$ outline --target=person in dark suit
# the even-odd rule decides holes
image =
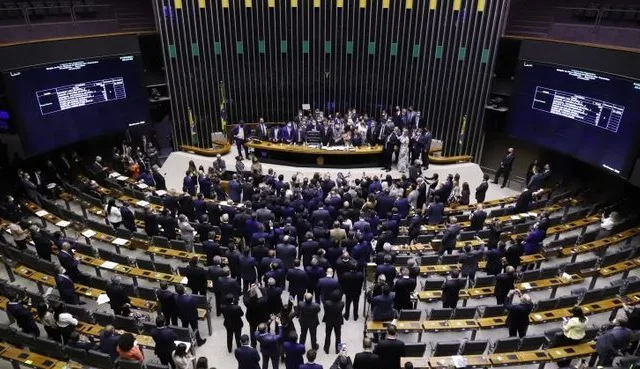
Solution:
[[[317,357],[317,351],[314,349],[312,349],[307,351],[306,355],[307,359],[308,362],[299,366],[299,369],[323,369],[322,365],[315,363],[316,355]]]
[[[435,195],[434,202],[430,203],[427,207],[425,212],[425,216],[429,225],[434,225],[442,223],[444,218],[444,204],[439,201],[440,197]]]
[[[305,345],[298,343],[298,337],[295,331],[291,331],[286,338],[282,345],[283,351],[285,355],[285,369],[298,369],[303,363],[303,356],[305,352]]]
[[[282,129],[276,124],[271,128],[270,137],[270,141],[273,143],[277,143],[282,142],[283,138],[283,136]],[[264,367],[264,362],[263,365]]]
[[[502,267],[502,252],[500,248],[496,245],[489,244],[486,252],[485,253],[485,258],[486,262],[485,271],[488,275],[497,275],[501,273]]]
[[[123,202],[122,206],[120,207],[120,211],[122,219],[123,225],[125,228],[131,232],[136,232],[137,228],[135,222],[135,218],[133,213],[129,207],[129,203]]]
[[[175,342],[178,338],[175,332],[171,328],[167,327],[165,318],[160,314],[156,319],[156,328],[152,330],[151,335],[155,343],[154,352],[163,365],[169,365],[173,366],[172,353],[176,348]]]
[[[229,294],[225,296],[225,304],[221,305],[221,310],[224,317],[224,324],[227,334],[227,344],[228,352],[232,353],[232,344],[233,338],[235,335],[236,346],[239,348],[241,344],[241,332],[243,325],[242,317],[244,313],[241,307],[237,303],[237,299],[233,295]]]
[[[459,279],[459,274],[458,270],[454,270],[447,278],[443,284],[442,289],[442,302],[443,308],[456,308],[459,297],[459,292],[464,286],[466,281]]]
[[[359,301],[364,282],[364,273],[357,268],[357,266],[353,266],[351,269],[343,274],[341,282],[342,289],[345,294],[345,304],[344,319],[349,320],[349,311],[352,304],[353,304],[353,316],[354,320],[358,320]]]
[[[384,264],[376,266],[375,272],[375,276],[376,280],[380,275],[385,275],[385,280],[390,287],[392,285],[397,273],[395,266],[391,263],[393,263],[393,259],[392,255],[388,254],[383,256]]]
[[[469,219],[470,223],[469,230],[472,231],[479,231],[483,229],[487,217],[487,213],[483,209],[482,204],[477,204],[476,208],[471,214]]]
[[[240,271],[241,277],[243,282],[242,287],[243,292],[248,290],[249,286],[250,285],[256,282],[257,278],[256,260],[249,254],[250,250],[248,248],[243,251],[243,255],[239,261]]]
[[[438,251],[439,255],[442,255],[446,252],[451,255],[456,246],[457,238],[461,231],[461,228],[459,224],[457,224],[457,217],[450,217],[450,221],[448,226],[443,233],[440,249]]]
[[[527,294],[523,294],[518,290],[513,289],[507,295],[507,300],[505,303],[505,308],[508,312],[506,322],[509,332],[509,337],[515,337],[517,336],[521,338],[525,336],[529,325],[529,316],[533,308],[533,304],[529,295]],[[513,299],[516,294],[520,297],[520,303],[517,304],[513,303]]]
[[[289,283],[288,290],[290,296],[295,296],[298,302],[302,300],[305,292],[309,288],[308,286],[309,282],[307,274],[304,270],[300,268],[301,264],[299,258],[294,260],[293,268],[289,269],[287,272],[286,278]]]
[[[484,251],[484,247],[480,246],[480,249],[474,249],[470,242],[467,242],[463,249],[463,253],[459,256],[460,271],[463,278],[468,278],[469,284],[471,284],[474,282],[476,273],[479,268],[479,263],[482,257]]]
[[[162,216],[160,222],[161,222],[161,226],[164,232],[165,237],[170,240],[177,239],[177,232],[178,224],[176,219],[168,212],[166,208],[162,210]]]
[[[158,302],[160,306],[160,310],[165,319],[166,323],[176,326],[178,325],[178,307],[176,303],[176,298],[175,293],[168,289],[168,283],[165,281],[160,281],[160,289],[156,290],[156,294]]]
[[[494,288],[494,295],[496,298],[496,303],[499,305],[504,305],[507,296],[509,291],[513,290],[514,286],[515,276],[515,270],[513,266],[508,265],[505,269],[505,272],[497,275],[496,278],[496,282]]]
[[[159,168],[160,169],[158,165],[153,165],[152,168],[152,174],[155,184],[155,186],[154,186],[156,190],[166,190],[166,182],[164,176],[159,172]]]
[[[198,256],[194,256],[190,259],[189,264],[186,268],[185,272],[185,276],[187,279],[187,285],[191,290],[192,294],[198,294],[206,296],[207,286],[207,274],[205,269],[198,265]]]
[[[106,325],[103,330],[100,334],[99,339],[98,351],[102,353],[106,354],[110,356],[112,363],[119,357],[119,353],[117,351],[117,343],[120,338],[120,334],[116,334],[115,329],[113,325]],[[156,345],[157,348],[157,342]]]
[[[256,335],[254,333],[257,329],[258,325],[265,322],[269,319],[266,290],[255,284],[249,288],[248,292],[243,295],[243,302],[246,308],[246,318],[249,324],[251,335],[251,347],[256,347],[257,343]]]
[[[64,303],[68,304],[77,305],[81,303],[77,294],[75,288],[73,280],[64,273],[65,271],[63,267],[57,265],[55,279],[58,290],[61,298]]]
[[[207,266],[213,265],[213,258],[216,256],[221,256],[220,246],[215,240],[216,235],[215,231],[209,231],[206,240],[202,242],[202,247],[205,252],[206,256],[206,260]]]
[[[538,253],[542,248],[542,243],[545,237],[545,232],[536,225],[538,224],[534,224],[531,230],[527,234],[523,243],[524,255],[530,255]]]
[[[265,123],[263,118],[260,118],[259,121],[256,131],[257,138],[262,141],[268,141],[269,137],[269,129]]]
[[[185,289],[183,285],[179,284],[175,288],[177,294],[176,299],[176,304],[178,308],[178,315],[181,321],[182,327],[186,328],[190,326],[196,333],[196,341],[198,346],[201,346],[207,341],[201,337],[198,327],[198,314],[197,301],[194,296],[185,293]]]
[[[526,187],[518,197],[514,206],[513,210],[513,214],[517,214],[527,212],[531,203],[533,199],[533,194],[531,190]]]
[[[387,172],[391,170],[393,154],[399,145],[400,129],[396,127],[396,129],[392,132],[384,139],[383,152],[383,167]]]
[[[8,301],[6,308],[7,314],[14,319],[22,331],[24,333],[33,335],[39,338],[40,334],[40,331],[36,323],[33,315],[31,311],[31,307],[27,304],[14,293],[11,292],[7,294]]]
[[[379,359],[379,355],[372,353],[373,345],[371,339],[366,336],[363,341],[363,351],[355,355],[353,362],[353,369],[382,369]]]
[[[543,185],[545,180],[545,174],[540,171],[537,167],[534,167],[533,172],[534,173],[527,181],[526,187],[533,192],[535,192],[542,188]]]
[[[65,270],[65,274],[75,283],[82,283],[83,274],[78,270],[79,261],[75,259],[75,256],[71,247],[69,243],[65,241],[62,244],[58,253],[58,260],[60,264]]]
[[[53,242],[37,225],[31,225],[30,229],[32,241],[34,242],[36,251],[38,256],[42,259],[46,261],[51,261]]]
[[[337,279],[334,278],[333,268],[328,268],[326,272],[326,276],[319,279],[317,287],[316,298],[316,302],[328,300],[332,295],[333,291],[337,290],[340,291],[340,285]]]
[[[515,159],[514,148],[509,148],[506,154],[501,161],[499,167],[496,172],[494,180],[494,184],[497,184],[500,176],[503,176],[503,182],[501,187],[503,188],[505,187],[512,169],[513,163]]]
[[[504,258],[506,259],[508,265],[510,265],[517,269],[521,262],[521,256],[524,255],[524,250],[523,239],[519,237],[513,243],[509,248],[507,248],[504,254]]]
[[[276,285],[276,280],[273,278],[268,278],[266,282],[267,282],[267,286],[266,290],[267,296],[267,309],[271,315],[277,315],[281,313],[283,307],[282,302],[282,297],[281,297],[283,290],[282,288]]]
[[[341,342],[341,327],[344,322],[343,315],[344,303],[342,300],[341,302],[342,294],[339,290],[333,290],[331,293],[330,298],[324,301],[323,306],[324,312],[323,321],[326,327],[325,334],[324,350],[328,355],[331,341],[331,332],[335,331],[335,341],[336,355],[339,351],[338,347]]]
[[[144,224],[145,233],[151,238],[159,234],[159,224],[160,220],[157,214],[150,207],[145,209],[145,215],[144,219],[145,225]]]
[[[242,345],[236,349],[234,353],[235,358],[238,362],[238,369],[260,369],[260,356],[258,351],[254,348],[249,345],[250,340],[248,335],[242,335],[240,340]]]
[[[405,346],[404,342],[396,338],[396,327],[391,324],[387,326],[387,331],[386,338],[382,339],[376,346],[373,353],[379,355],[380,365],[381,368],[392,369],[400,368],[400,358],[405,355]]]
[[[485,201],[486,195],[489,185],[488,183],[489,179],[489,175],[485,174],[484,173],[482,183],[477,187],[476,186],[475,194],[475,198],[478,203],[482,203]]]
[[[409,275],[409,269],[404,266],[401,270],[401,277],[397,279],[394,285],[393,290],[395,293],[394,303],[394,307],[396,310],[407,309],[412,309],[413,305],[411,299],[411,295],[414,291],[417,283],[415,279],[411,278]]]
[[[425,170],[428,170],[430,162],[430,160],[429,155],[432,142],[432,134],[429,129],[430,128],[425,127],[425,132],[422,139],[424,143],[423,146],[423,150],[422,160]]]
[[[395,316],[394,308],[393,310],[395,294],[391,292],[391,289],[389,285],[385,283],[381,288],[381,293],[378,295],[372,298],[371,302],[372,316],[373,321],[383,322],[392,320]]]
[[[268,369],[269,360],[271,361],[273,369],[278,369],[279,361],[279,348],[278,346],[282,336],[282,329],[279,317],[274,318],[275,326],[274,333],[270,333],[268,328],[271,321],[267,323],[260,323],[256,332],[254,332],[257,340],[260,344],[260,351],[262,355],[262,369]]]
[[[123,315],[123,306],[130,303],[130,299],[121,283],[121,277],[115,274],[111,279],[111,283],[107,286],[106,293],[109,298],[109,303],[115,315]]]
[[[319,324],[319,320],[318,315],[320,311],[320,305],[312,301],[314,296],[310,293],[306,293],[304,296],[304,301],[298,303],[298,316],[301,329],[300,343],[304,345],[306,340],[307,332],[309,332],[312,346],[314,349],[318,347],[317,342],[317,327]]]
[[[620,317],[615,319],[613,327],[608,330],[599,336],[596,341],[596,351],[598,355],[598,367],[611,367],[614,359],[618,356],[621,351],[628,348],[635,334],[629,327],[629,323],[627,317]]]

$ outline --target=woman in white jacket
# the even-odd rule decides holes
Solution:
[[[105,213],[107,218],[108,224],[111,224],[115,228],[119,228],[122,223],[122,218],[121,213],[119,208],[116,204],[114,199],[110,199],[105,207]]]

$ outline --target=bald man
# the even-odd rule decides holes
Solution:
[[[494,184],[497,184],[499,179],[502,174],[503,177],[503,182],[501,188],[504,188],[506,185],[515,159],[514,148],[509,148],[506,154],[501,161],[499,167],[496,172],[494,180]]]
[[[508,313],[506,321],[510,337],[515,337],[517,336],[521,338],[525,336],[529,325],[529,316],[533,308],[533,304],[531,298],[528,294],[522,294],[518,289],[514,289],[509,292],[504,306]],[[513,302],[515,295],[519,296],[521,302],[517,303]]]

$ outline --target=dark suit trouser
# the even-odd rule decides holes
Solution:
[[[325,351],[329,351],[330,347],[331,339],[331,334],[333,330],[335,333],[335,343],[336,349],[341,340],[341,325],[337,324],[334,325],[326,324],[325,337],[324,347]]]
[[[162,365],[169,365],[174,368],[174,364],[170,352],[163,352],[161,353],[156,353],[156,355],[160,361]]]
[[[443,308],[456,308],[458,301],[458,299],[454,299],[456,300],[443,300]]]
[[[272,369],[278,369],[279,363],[279,354],[276,352],[272,353],[262,352],[262,356],[263,360],[262,365],[262,369],[268,369],[269,360],[271,360],[272,365]]]
[[[528,324],[524,325],[516,325],[510,324],[508,327],[509,333],[509,337],[514,337],[518,336],[521,338],[525,336],[528,328]]]
[[[392,163],[393,149],[385,149],[383,150],[382,161],[383,159],[382,166],[385,168],[391,168]]]
[[[506,186],[508,179],[508,178],[510,174],[510,170],[506,170],[502,167],[499,167],[495,174],[494,183],[497,183],[500,176],[501,176],[502,174],[503,178],[502,186]]]
[[[192,329],[196,334],[196,338],[197,342],[203,341],[202,340],[198,326],[198,321],[196,318],[195,320],[181,321],[183,329],[184,328],[186,328],[190,326]]]
[[[231,353],[232,351],[232,345],[234,336],[235,334],[235,339],[236,347],[240,347],[241,343],[240,341],[241,331],[241,327],[224,327],[226,328],[227,340],[227,344],[228,352]]]
[[[504,304],[506,297],[506,293],[505,295],[495,296],[496,298],[497,305],[504,305]]]
[[[220,316],[221,314],[221,308],[220,308],[222,300],[221,301],[222,297],[220,293],[221,292],[214,292],[215,297],[216,315],[216,316]]]
[[[354,319],[358,317],[359,302],[360,296],[361,295],[353,296],[349,295],[345,295],[345,305],[344,316],[348,318],[349,316],[349,312],[351,304],[352,302],[353,304],[353,313]]]
[[[243,140],[235,139],[234,138],[237,147],[238,153],[238,155],[242,156],[243,149],[244,147],[245,157],[249,158],[248,157],[249,155],[248,148]]]
[[[447,247],[445,247],[442,245],[441,245],[438,251],[438,253],[440,256],[444,255],[445,251],[448,255],[451,255],[453,252],[453,248],[454,250],[455,246],[451,248]]]
[[[424,151],[422,157],[423,167],[427,169],[429,168],[430,159],[429,161],[429,154],[428,149]]]
[[[250,335],[249,334],[252,348],[256,348],[257,344],[257,340],[255,336],[254,331],[255,333],[259,324],[260,323],[256,322],[249,321]]]
[[[207,287],[205,286],[198,289],[191,288],[192,294],[198,294],[204,296],[208,295],[207,294]]]
[[[301,326],[300,343],[304,345],[305,344],[307,332],[309,332],[312,345],[312,347],[316,347],[317,343],[317,325],[307,325],[301,324]]]
[[[178,324],[178,316],[176,312],[176,314],[172,314],[172,312],[168,311],[162,311],[162,313],[165,318],[167,325],[172,325],[177,326]]]

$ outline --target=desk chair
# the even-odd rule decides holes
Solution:
[[[452,315],[453,309],[449,308],[444,308],[442,309],[432,309],[429,311],[427,311],[427,320],[446,320],[450,319],[451,315]]]
[[[477,309],[477,307],[463,307],[459,308],[456,308],[453,313],[451,319],[474,319],[476,315]]]
[[[459,355],[482,355],[486,351],[488,344],[488,340],[477,340],[473,341],[466,341]]]
[[[114,365],[109,355],[98,351],[92,350],[87,350],[87,359],[91,366],[101,369],[113,369]]]
[[[444,282],[444,279],[425,279],[423,283],[423,291],[441,290]]]
[[[535,311],[546,311],[555,309],[557,307],[559,299],[547,299],[543,300],[540,300],[537,302]]]
[[[401,309],[399,313],[398,321],[420,321],[421,317],[422,311],[418,309]]]
[[[494,286],[496,282],[496,280],[495,276],[483,276],[485,277],[476,276],[474,285],[473,286],[474,288],[478,288]]]
[[[405,343],[404,354],[405,357],[423,357],[425,353],[426,349],[426,343]]]
[[[484,307],[482,317],[484,318],[488,318],[504,316],[506,315],[506,311],[503,305],[494,305],[490,306],[486,306]]]
[[[460,347],[460,342],[456,341],[442,341],[436,343],[435,347],[431,351],[431,356],[436,357],[446,356],[450,356],[458,354]]]
[[[494,345],[492,351],[493,354],[515,352],[520,345],[520,338],[515,337],[506,338],[497,340]]]
[[[540,349],[543,345],[547,343],[547,338],[543,335],[534,335],[532,336],[526,336],[522,338],[521,344],[518,351],[534,351]]]
[[[81,348],[77,348],[68,346],[64,346],[63,349],[64,354],[71,360],[79,363],[83,364],[88,362],[88,359],[87,350]]]

